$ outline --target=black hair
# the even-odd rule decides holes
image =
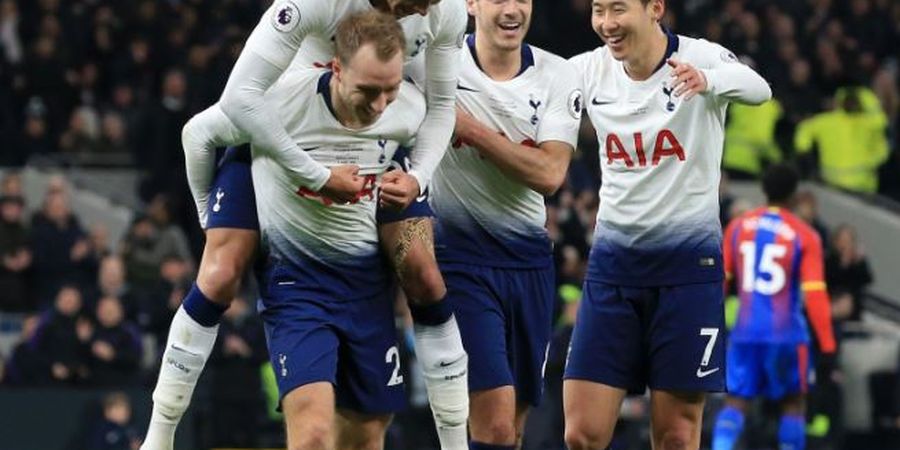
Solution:
[[[799,180],[799,176],[794,168],[785,164],[778,164],[769,167],[762,176],[762,186],[769,203],[787,203],[796,192]]]

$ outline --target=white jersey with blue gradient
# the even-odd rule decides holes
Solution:
[[[623,63],[615,59],[605,46],[571,59],[581,76],[585,95],[585,107],[598,136],[602,177],[599,209],[587,276],[588,280],[632,286],[654,286],[717,281],[723,278],[718,196],[726,109],[730,101],[758,104],[769,99],[772,94],[764,79],[720,45],[704,40],[675,35],[666,31],[668,42],[666,56],[654,74],[644,81],[636,81],[627,76]],[[708,91],[687,101],[673,95],[671,69],[664,61],[669,58],[690,64],[702,71],[708,82]]]
[[[431,204],[437,217],[436,234],[436,251],[441,262],[459,262],[510,268],[530,268],[545,267],[552,263],[552,247],[545,228],[546,216],[544,197],[521,182],[506,175],[493,163],[479,155],[478,150],[461,143],[452,143],[436,172],[431,188]],[[522,47],[522,69],[516,77],[507,81],[494,81],[481,70],[474,55],[474,34],[467,38],[468,50],[461,53],[461,72],[457,90],[458,106],[484,124],[518,143],[533,147],[548,141],[560,141],[575,147],[581,115],[582,101],[577,78],[569,62],[557,56],[526,44]]]
[[[340,124],[332,110],[329,86],[331,72],[322,70],[308,70],[304,72],[297,71],[278,81],[266,95],[267,101],[274,102],[290,135],[300,147],[319,163],[327,167],[345,164],[360,165],[360,174],[369,178],[356,203],[345,205],[332,204],[317,193],[301,187],[290,176],[290,172],[264,151],[254,147],[252,170],[263,247],[271,259],[279,263],[282,273],[275,273],[302,289],[317,291],[327,298],[370,298],[381,289],[385,289],[386,272],[372,269],[380,266],[375,216],[377,205],[377,177],[390,167],[393,154],[400,145],[410,145],[425,115],[425,102],[423,96],[412,84],[404,82],[397,98],[386,110],[376,123],[363,129],[349,129]]]

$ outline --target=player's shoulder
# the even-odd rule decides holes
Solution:
[[[608,50],[604,45],[593,50],[585,52],[569,58],[569,62],[579,69],[584,69],[591,66],[599,65],[612,58]]]
[[[799,238],[804,242],[819,242],[820,240],[818,233],[813,227],[804,220],[790,211],[785,209],[781,209],[780,214],[785,222],[793,229]]]
[[[719,62],[739,62],[734,53],[717,43],[701,38],[696,38],[683,35],[677,35],[679,42],[678,56],[683,62],[687,62],[699,67],[708,67]]]
[[[573,73],[573,69],[574,65],[571,61],[553,53],[528,44],[523,44],[528,46],[534,61],[535,69],[540,73],[543,78],[548,78],[548,82],[561,76],[571,77]]]

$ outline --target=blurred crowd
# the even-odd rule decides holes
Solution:
[[[103,226],[86,229],[71,205],[71,188],[64,178],[52,178],[41,205],[25,205],[21,178],[11,169],[0,185],[0,312],[23,316],[19,340],[0,366],[4,386],[147,387],[151,384],[169,323],[193,277],[202,243],[184,175],[180,130],[189,117],[216,101],[245,39],[269,2],[254,0],[147,0],[123,2],[104,0],[0,0],[0,134],[7,144],[0,154],[0,165],[14,169],[23,165],[127,167],[142,173],[137,189],[143,202],[122,242],[110,242]],[[772,83],[775,100],[758,107],[731,107],[726,136],[724,170],[732,179],[754,179],[769,162],[792,160],[807,176],[852,192],[900,197],[898,140],[900,101],[900,2],[892,0],[669,0],[665,25],[679,33],[707,38],[725,45]],[[559,288],[559,324],[547,368],[549,405],[534,413],[544,423],[532,429],[560,429],[557,391],[599,203],[597,192],[601,182],[596,137],[587,122],[564,189],[548,200],[548,227],[555,244]],[[262,409],[266,394],[265,341],[249,294],[227,312],[210,365],[214,390],[235,395],[216,395],[210,445],[252,445],[265,427],[252,417],[270,418]],[[827,272],[836,323],[858,320],[872,276],[852,226],[827,230],[816,217],[816,200],[809,192],[801,194],[796,211],[818,229],[828,247]],[[536,1],[529,42],[567,57],[595,48],[600,41],[590,28],[591,0]],[[722,223],[752,205],[722,190]],[[106,398],[107,422],[123,426],[122,397]],[[424,409],[421,390],[412,388],[410,402]],[[532,448],[557,448],[534,444],[554,436],[531,436]],[[415,437],[392,433],[395,442],[413,442]],[[263,386],[259,389],[227,389],[223,386]],[[122,431],[126,444],[134,439],[133,431]],[[430,420],[427,413],[407,420]]]

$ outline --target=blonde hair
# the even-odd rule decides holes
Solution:
[[[377,58],[381,61],[386,62],[404,49],[405,39],[402,29],[393,16],[376,10],[370,10],[349,15],[338,24],[335,42],[336,54],[342,64],[347,64],[360,48],[367,44],[374,44]]]

